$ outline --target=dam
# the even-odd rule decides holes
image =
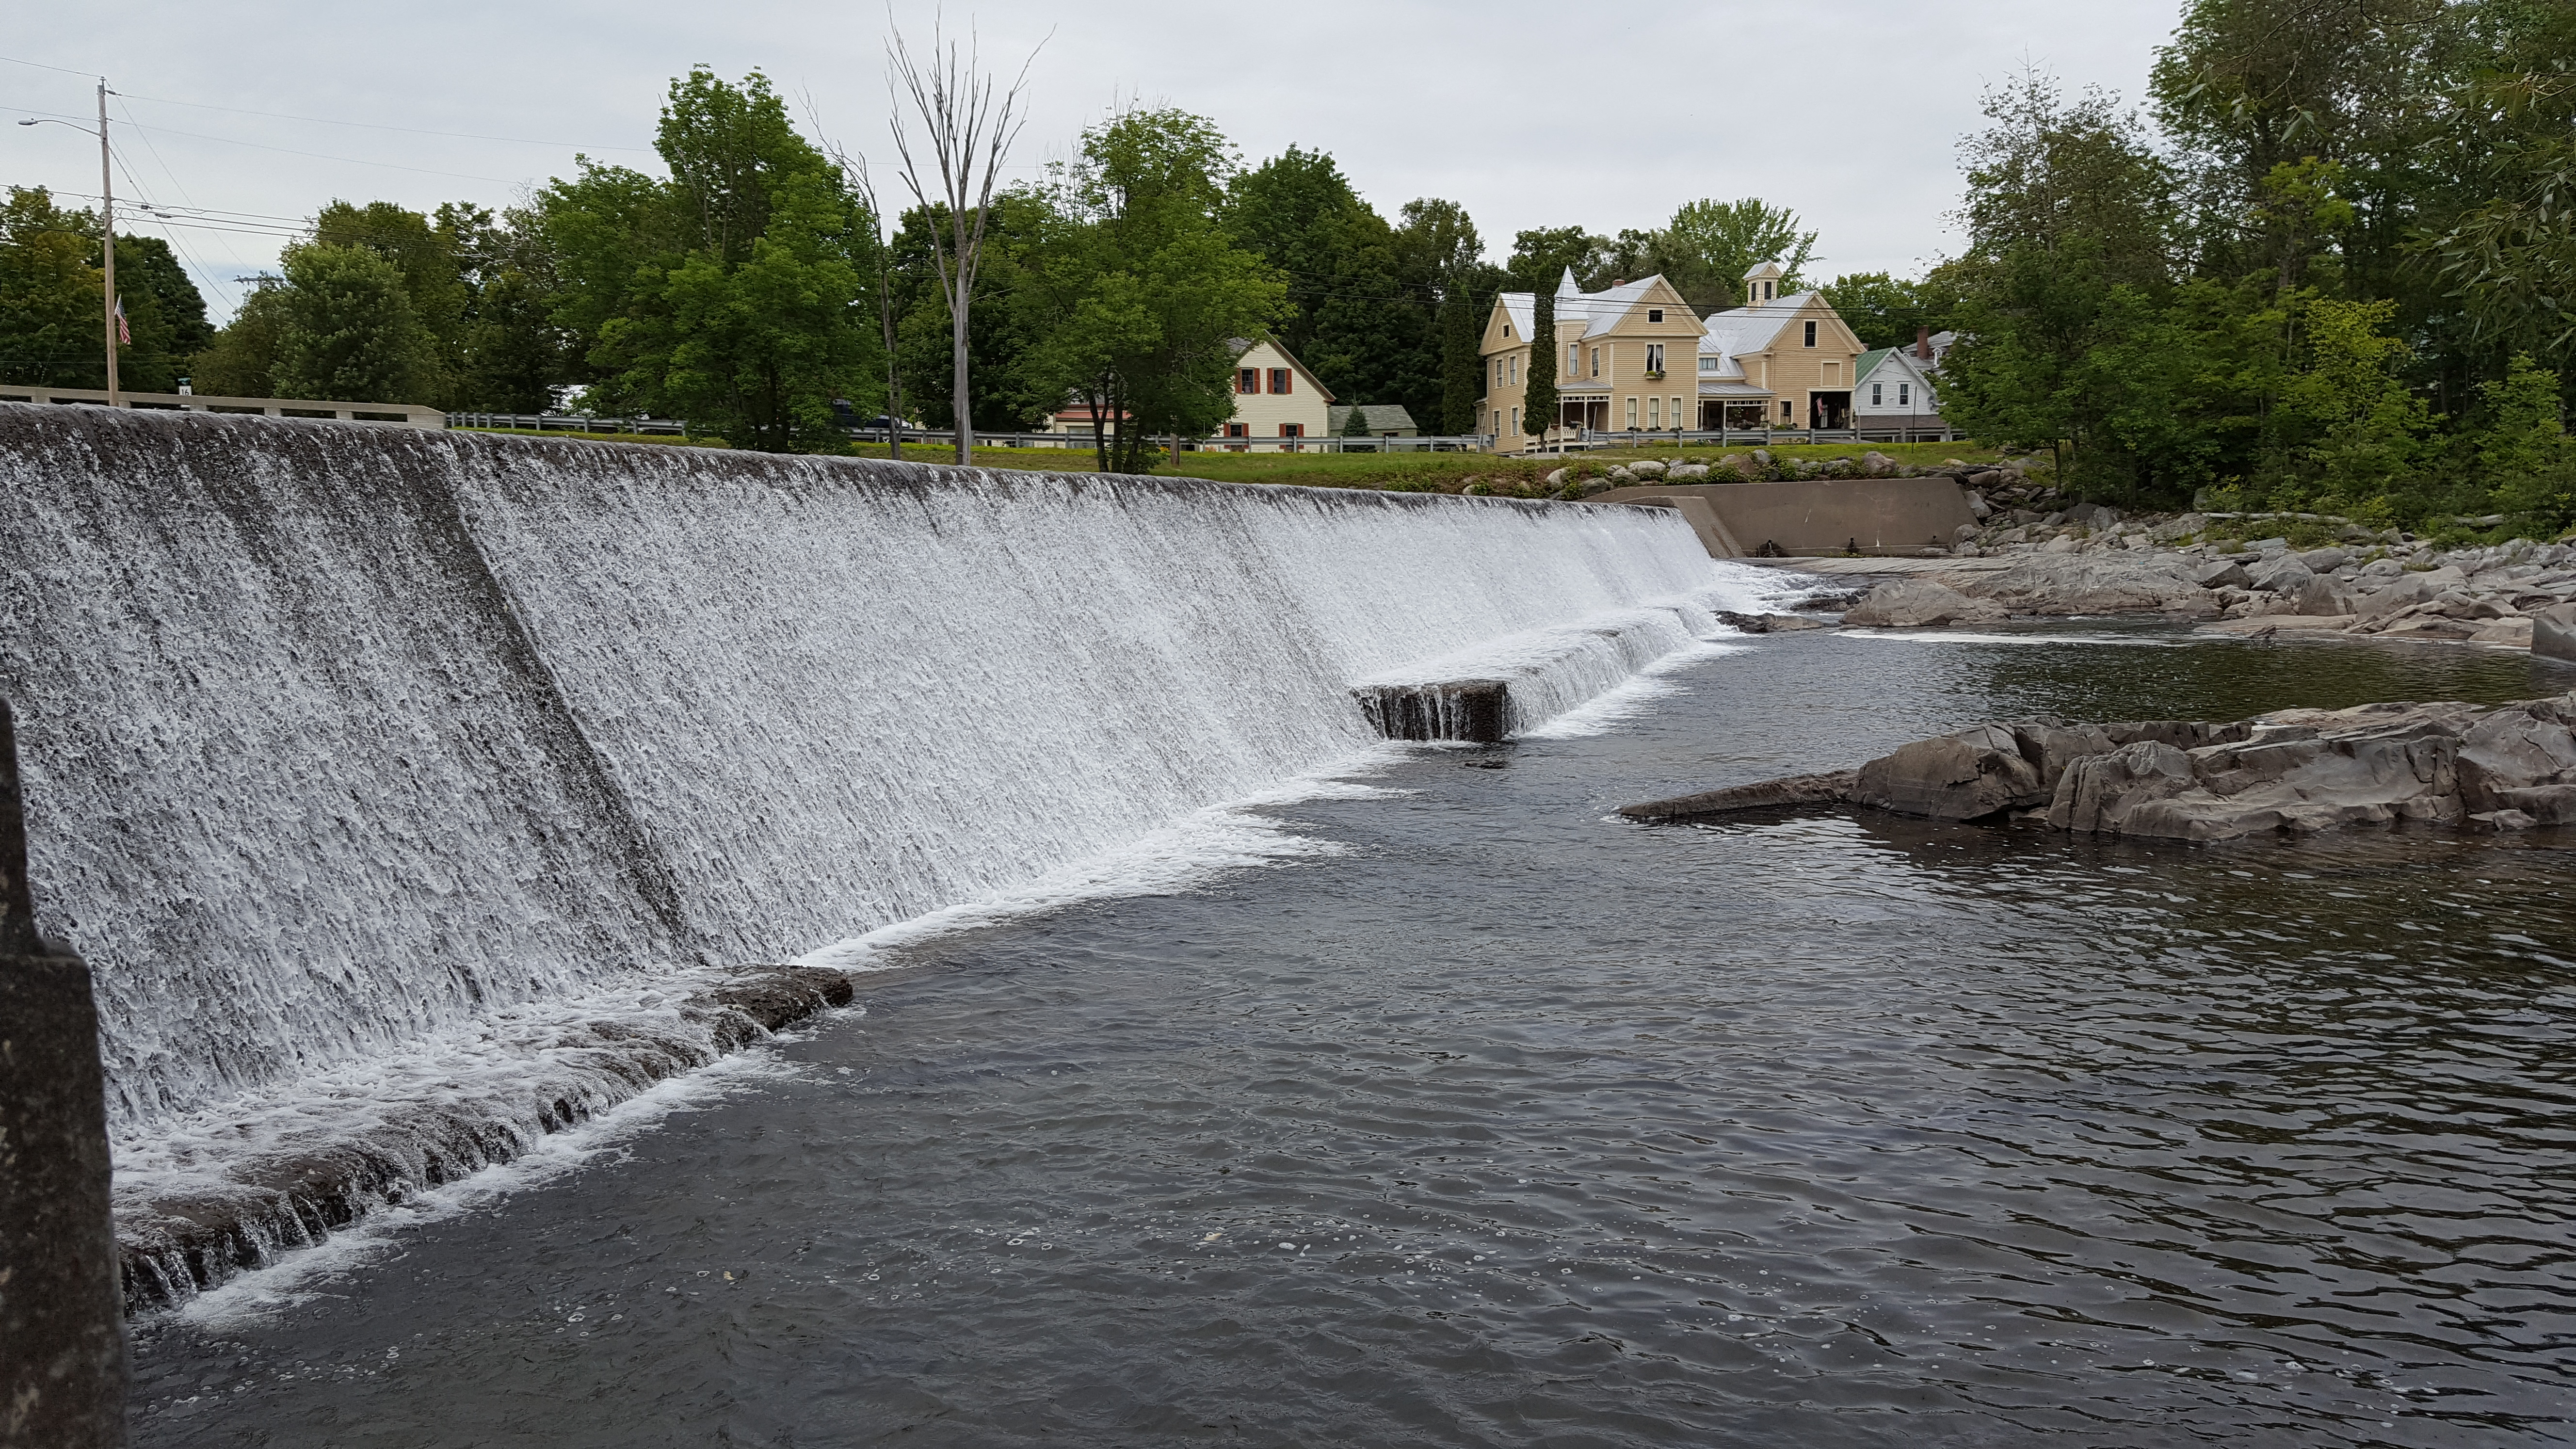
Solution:
[[[1718,627],[1764,581],[1712,560],[1670,511],[910,465],[16,405],[0,409],[0,694],[17,706],[40,925],[87,957],[95,977],[130,1303],[169,1303],[317,1237],[405,1190],[469,1172],[737,1045],[746,1027],[702,1005],[744,966],[789,960],[1121,850],[1188,813],[1274,786],[1373,746],[1369,693],[1462,678],[1509,681],[1507,728],[1534,726]]]

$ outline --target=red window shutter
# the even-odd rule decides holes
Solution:
[[[1292,391],[1292,371],[1287,368],[1271,368],[1270,373],[1270,390],[1273,395],[1284,395]]]
[[[1281,423],[1279,435],[1284,438],[1299,438],[1303,436],[1303,428],[1301,423]]]
[[[1240,394],[1258,394],[1260,390],[1260,374],[1258,369],[1244,368],[1238,371],[1237,387]]]

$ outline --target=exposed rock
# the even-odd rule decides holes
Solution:
[[[1798,805],[1839,803],[1849,799],[1859,772],[1845,771],[1793,777],[1722,789],[1620,808],[1620,815],[1638,821],[1678,821],[1733,812]]]
[[[2295,597],[2296,612],[2307,617],[2355,615],[2358,611],[2358,599],[2352,592],[2325,578],[2312,576],[2309,583]]]
[[[1666,472],[1666,480],[1672,482],[1705,482],[1711,472],[1707,463],[1692,462],[1672,465]]]
[[[2295,598],[2305,590],[2313,580],[2314,574],[2294,556],[2284,555],[2256,565],[2249,571],[2249,586],[2255,589]]]
[[[2527,616],[2493,620],[2479,627],[2469,638],[2468,642],[2530,649],[2535,640],[2535,622]]]
[[[2074,554],[2081,548],[2078,541],[2072,534],[2064,534],[2051,539],[2043,548],[2043,552],[2050,554]]]
[[[2192,571],[2193,581],[2205,588],[2247,588],[2250,584],[2250,577],[2242,565],[2231,560],[2219,559],[2199,566]]]
[[[2576,604],[2562,604],[2537,610],[2531,614],[2532,632],[2531,647],[2535,656],[2576,662]]]
[[[1926,578],[1904,577],[1881,583],[1843,615],[1844,625],[1863,627],[1922,627],[1951,623],[2005,618],[2006,608],[1993,602],[1970,598],[1942,584]]]
[[[2373,705],[2342,711],[2290,710],[2239,723],[2160,721],[2081,726],[2048,719],[1986,725],[1913,743],[1862,766],[1839,793],[1816,786],[1817,776],[1717,793],[1727,798],[1769,803],[1838,800],[1936,819],[1976,820],[2046,802],[2048,824],[2068,831],[2188,840],[2219,840],[2266,833],[2307,833],[2355,824],[2402,821],[2467,822],[2489,830],[2576,823],[2576,694],[2493,709],[2454,703]],[[1672,801],[1628,811],[1635,818],[1675,818]]]
[[[1653,480],[1663,479],[1667,472],[1667,465],[1659,460],[1635,460],[1625,465],[1631,477]]]
[[[1990,516],[1992,509],[1983,496],[1974,490],[1970,490],[1965,493],[1966,502],[1973,517],[1979,520],[1985,520]]]
[[[1722,622],[1747,634],[1763,634],[1821,629],[1828,627],[1819,621],[1789,614],[1748,614],[1722,610],[1715,616]]]
[[[2177,610],[2214,613],[2215,607],[2203,590],[2174,575],[2121,560],[2094,557],[2075,559],[2026,558],[2007,569],[1995,573],[1944,575],[1942,581],[1969,597],[1989,600],[2016,614],[2104,614]]]
[[[1857,803],[1935,819],[1970,820],[2036,804],[2048,798],[2038,768],[2025,758],[2012,730],[1999,725],[1982,725],[1969,730],[1912,743],[1860,767],[1851,798]]]

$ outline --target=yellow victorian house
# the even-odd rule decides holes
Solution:
[[[1486,388],[1480,407],[1480,427],[1502,452],[1539,446],[1547,426],[1594,431],[1714,431],[1720,428],[1842,429],[1851,426],[1855,366],[1864,349],[1819,292],[1783,292],[1781,268],[1768,262],[1746,273],[1747,305],[1700,319],[1661,275],[1585,294],[1567,270],[1554,297],[1558,407],[1552,420],[1525,416],[1536,301],[1531,292],[1499,295],[1482,340]]]

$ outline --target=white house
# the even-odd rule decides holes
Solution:
[[[1251,438],[1297,439],[1326,437],[1330,432],[1332,394],[1307,367],[1271,338],[1241,341],[1235,376],[1234,416],[1214,436],[1220,443],[1231,441],[1235,451],[1247,450]]]
[[[1944,429],[1935,380],[1936,358],[1932,338],[1919,336],[1913,347],[1877,349],[1861,355],[1855,366],[1856,383],[1852,408],[1856,425],[1865,428]]]

